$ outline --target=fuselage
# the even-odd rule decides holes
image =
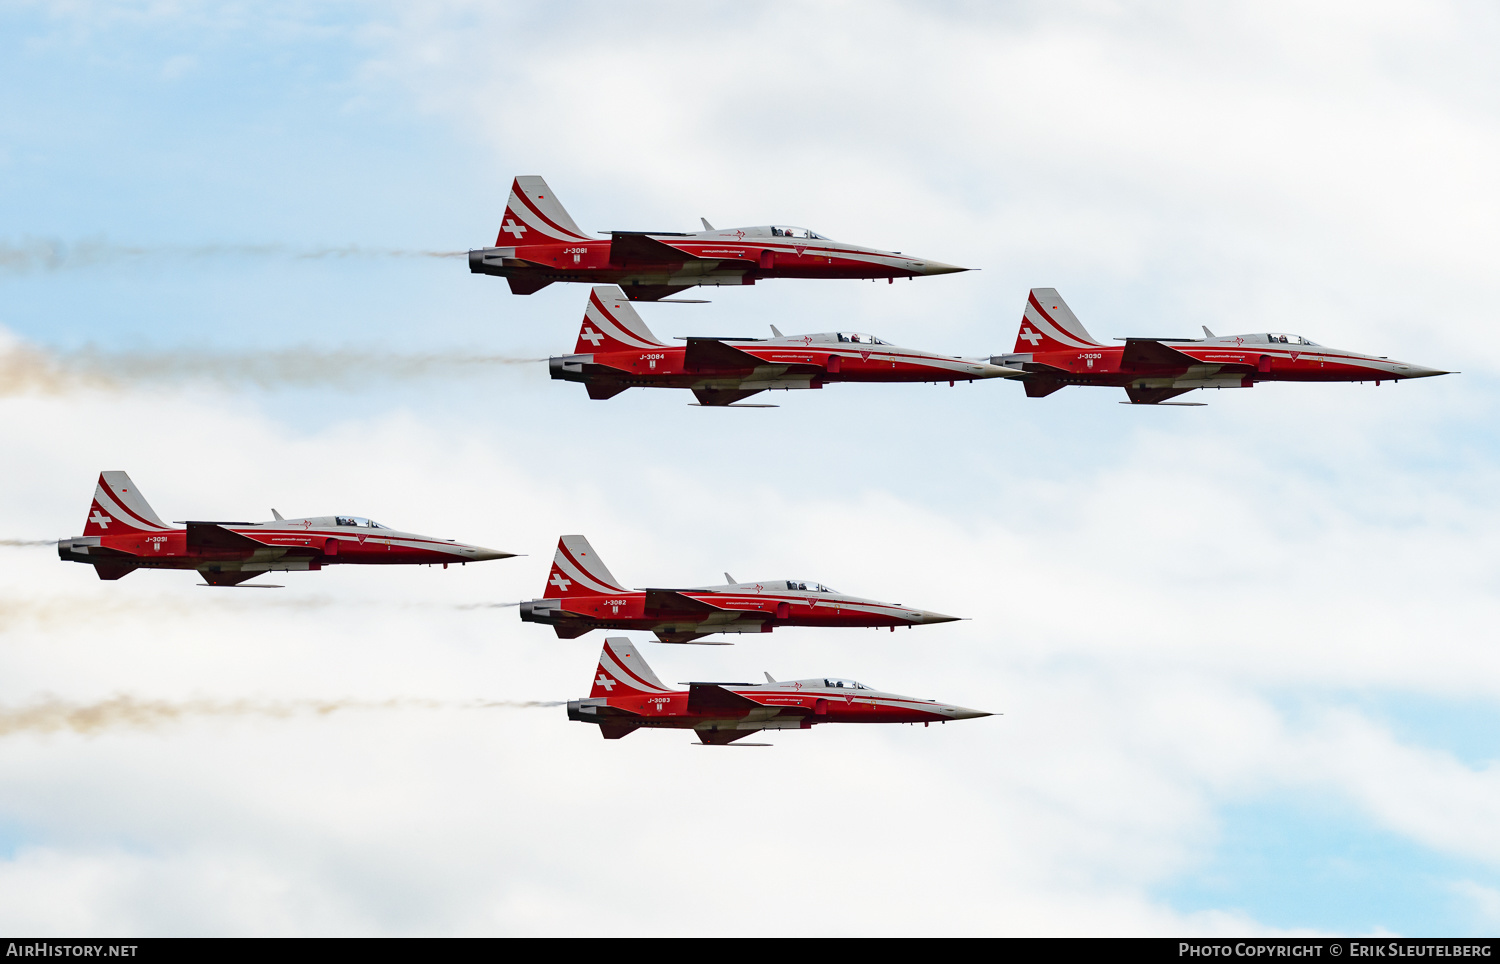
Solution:
[[[526,293],[555,282],[611,283],[620,285],[632,300],[656,300],[677,290],[698,285],[748,285],[767,278],[893,279],[959,272],[967,269],[923,258],[836,241],[799,227],[760,226],[688,233],[615,232],[610,239],[561,241],[543,236],[528,244],[535,232],[509,217],[494,247],[469,251],[470,272],[509,277],[515,293]]]
[[[57,545],[62,560],[118,567],[202,570],[211,583],[218,574],[250,574],[271,571],[312,570],[335,564],[378,565],[464,563],[506,558],[512,554],[389,528],[361,517],[326,516],[253,523],[186,522],[185,527],[136,528],[119,534],[102,533],[63,540]]]
[[[715,633],[760,633],[786,626],[894,628],[954,621],[957,617],[843,594],[811,581],[782,579],[686,589],[654,589],[547,597],[522,603],[519,614],[523,620],[553,625],[558,635],[569,639],[596,629],[653,631],[663,641],[679,642]]]
[[[994,364],[985,358],[964,358],[899,347],[867,334],[855,332],[828,332],[766,339],[693,339],[690,345],[605,351],[551,358],[551,377],[619,390],[631,387],[650,387],[729,391],[820,388],[834,382],[953,382],[1021,375],[1019,371]],[[721,344],[735,351],[715,350]]]
[[[1446,372],[1398,361],[1319,345],[1297,335],[1259,333],[1192,340],[1133,338],[1123,345],[996,355],[990,362],[1027,371],[1029,379],[1050,379],[1061,385],[1097,385],[1132,387],[1141,389],[1250,387],[1260,381],[1331,382],[1400,380],[1440,375]]]
[[[568,705],[569,719],[606,725],[612,723],[643,727],[738,731],[772,729],[805,729],[820,723],[928,723],[990,716],[987,712],[879,691],[851,680],[820,678],[762,684],[691,684],[695,689],[644,693],[634,692],[571,701]],[[727,691],[756,705],[724,705],[732,701],[703,696],[706,687]],[[605,684],[613,682],[602,673]]]

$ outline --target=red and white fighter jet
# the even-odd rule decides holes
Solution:
[[[581,231],[540,176],[520,176],[515,178],[495,247],[469,250],[470,272],[506,277],[513,294],[528,295],[555,282],[615,283],[623,286],[631,300],[653,301],[698,285],[748,285],[767,278],[897,279],[969,270],[923,258],[833,241],[805,228],[773,225],[718,230],[703,220],[703,232],[611,231],[609,240],[591,238]]]
[[[1267,332],[1217,337],[1205,326],[1203,339],[1136,337],[1121,339],[1124,345],[1106,346],[1089,333],[1053,288],[1035,288],[1030,291],[1013,353],[990,358],[993,364],[1024,370],[1026,395],[1040,398],[1069,385],[1123,386],[1131,404],[1157,404],[1196,389],[1252,387],[1261,381],[1332,382],[1396,381],[1449,374],[1444,371],[1323,346],[1297,335]]]
[[[762,730],[807,729],[821,723],[924,723],[980,718],[992,713],[882,692],[850,680],[829,677],[777,682],[767,672],[765,684],[695,682],[687,684],[688,690],[670,690],[661,682],[628,638],[606,638],[589,698],[567,703],[568,719],[598,725],[604,739],[619,739],[642,727],[694,730],[702,744],[719,745],[731,743]]]
[[[664,643],[686,643],[714,633],[761,633],[787,626],[891,628],[956,621],[957,617],[845,595],[813,581],[780,579],[741,584],[725,573],[726,585],[685,589],[627,589],[612,575],[582,534],[561,536],[543,598],[520,603],[521,620],[552,625],[559,638],[575,638],[595,629],[650,630]]]
[[[551,378],[584,383],[591,399],[607,399],[632,387],[691,389],[702,406],[726,406],[765,390],[818,389],[835,382],[950,382],[1003,377],[1024,377],[1024,372],[992,364],[987,358],[962,358],[897,347],[871,335],[849,331],[785,336],[773,325],[771,339],[688,337],[685,345],[668,345],[652,333],[617,285],[599,285],[592,289],[573,355],[550,358]]]
[[[271,571],[317,570],[332,564],[392,565],[465,563],[508,558],[514,554],[393,530],[363,517],[335,516],[286,519],[273,509],[274,521],[260,523],[189,521],[180,529],[162,523],[126,472],[106,471],[100,475],[83,536],[58,541],[60,559],[94,565],[100,580],[117,580],[139,568],[197,570],[210,586],[232,586]]]

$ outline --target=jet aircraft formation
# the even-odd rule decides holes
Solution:
[[[690,390],[702,407],[746,406],[743,400],[766,390],[819,389],[831,384],[1018,380],[1029,397],[1042,398],[1070,385],[1121,387],[1132,405],[1194,404],[1168,401],[1196,389],[1252,387],[1263,381],[1396,381],[1447,374],[1439,370],[1323,346],[1300,336],[1271,332],[1201,338],[1129,337],[1112,346],[1090,335],[1054,288],[1031,288],[1011,353],[955,356],[902,347],[862,331],[839,330],[787,335],[771,324],[769,338],[693,336],[672,344],[654,335],[631,302],[660,302],[697,286],[743,286],[774,278],[887,279],[948,274],[968,270],[922,257],[839,242],[802,227],[767,225],[688,232],[613,230],[603,239],[584,234],[540,176],[516,177],[494,246],[469,251],[470,272],[504,277],[515,295],[528,295],[561,281],[592,284],[573,353],[548,360],[552,379],[582,383],[590,398],[604,401],[634,387]],[[510,558],[513,554],[387,528],[364,517],[332,515],[255,522],[187,521],[179,529],[162,522],[124,471],[101,472],[83,535],[58,541],[61,559],[92,565],[101,580],[118,580],[138,569],[194,569],[208,586],[235,587],[266,573],[317,570],[330,565],[448,565]],[[573,639],[596,629],[651,632],[662,643],[700,643],[715,635],[771,632],[780,627],[895,628],[950,622],[958,617],[839,593],[816,581],[782,578],[696,587],[628,589],[615,578],[583,535],[561,536],[542,597],[519,604],[521,621],[551,626],[560,639]],[[808,728],[821,723],[924,723],[989,716],[981,711],[881,692],[848,679],[826,677],[760,684],[693,681],[682,691],[663,686],[629,638],[605,639],[590,696],[568,703],[568,719],[595,724],[607,740],[645,728],[690,729],[707,745],[726,745],[763,730]]]

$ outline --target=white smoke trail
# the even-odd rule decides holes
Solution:
[[[483,375],[508,366],[529,365],[546,360],[474,352],[400,353],[299,348],[264,351],[207,352],[193,349],[149,352],[109,351],[91,347],[71,352],[45,352],[13,340],[0,339],[0,397],[28,394],[66,394],[85,390],[121,391],[138,386],[207,383],[227,388],[324,388],[362,390],[399,381]]]
[[[334,699],[330,700],[234,701],[202,700],[172,701],[143,699],[127,695],[119,695],[93,703],[68,702],[49,695],[23,707],[0,707],[0,737],[25,733],[52,733],[66,731],[89,735],[116,729],[153,729],[195,718],[255,718],[282,719],[308,715],[322,717],[345,711],[438,710],[445,709],[478,710],[539,708],[562,706],[564,701],[452,701],[406,698],[379,700]]]
[[[30,547],[55,546],[58,541],[54,539],[50,540],[33,540],[0,538],[0,547]]]
[[[150,260],[228,258],[282,258],[291,260],[358,259],[392,258],[397,259],[444,259],[465,257],[468,252],[374,247],[351,244],[331,246],[296,246],[277,243],[261,244],[222,243],[141,245],[122,244],[102,239],[87,239],[71,243],[53,238],[26,238],[16,243],[0,243],[0,275],[14,276],[107,266],[115,264]]]

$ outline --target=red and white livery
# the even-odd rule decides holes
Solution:
[[[992,356],[991,363],[1023,370],[1026,394],[1040,398],[1072,384],[1123,387],[1131,404],[1158,404],[1196,389],[1252,387],[1262,381],[1320,382],[1395,381],[1449,374],[1444,371],[1323,346],[1297,335],[1270,332],[1217,337],[1204,326],[1204,339],[1137,337],[1122,338],[1123,345],[1105,345],[1088,332],[1054,288],[1031,289],[1012,354]]]
[[[835,382],[950,382],[1025,375],[1021,371],[992,364],[988,358],[963,358],[898,347],[866,333],[845,331],[785,336],[773,326],[771,339],[688,337],[685,344],[671,345],[654,336],[618,285],[602,285],[592,288],[573,355],[550,358],[551,378],[583,383],[592,399],[607,399],[632,387],[690,389],[703,406],[726,406],[765,390],[818,389]]]
[[[779,682],[766,673],[766,684],[698,682],[686,683],[687,690],[670,690],[658,678],[628,638],[606,638],[589,697],[567,703],[569,720],[596,724],[605,739],[620,739],[640,728],[692,729],[703,744],[724,745],[765,730],[806,729],[821,723],[939,723],[990,716],[988,712],[882,692],[848,679],[826,677]]]
[[[494,247],[469,250],[470,272],[506,277],[513,294],[530,294],[555,282],[615,283],[622,286],[631,300],[654,301],[698,285],[747,285],[766,278],[894,279],[959,272],[967,269],[922,258],[834,241],[808,229],[780,224],[717,230],[704,221],[701,232],[612,231],[608,240],[591,238],[576,225],[541,176],[516,177]]]
[[[210,586],[232,586],[271,571],[306,571],[336,564],[377,565],[465,563],[507,558],[515,554],[394,530],[362,517],[334,516],[286,519],[273,509],[274,522],[187,521],[182,529],[163,523],[125,472],[105,471],[100,475],[83,536],[60,540],[58,546],[60,559],[93,565],[100,579],[117,580],[140,568],[197,570]]]
[[[521,620],[551,625],[559,638],[575,638],[595,629],[653,631],[661,642],[685,643],[716,633],[761,633],[787,626],[891,628],[956,621],[957,617],[846,595],[814,581],[787,579],[740,583],[725,573],[725,585],[684,589],[627,589],[614,577],[582,534],[561,536],[542,598],[520,603]]]

